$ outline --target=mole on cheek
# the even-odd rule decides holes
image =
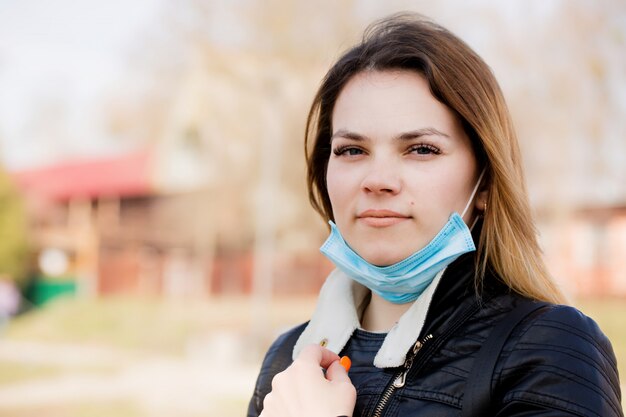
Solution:
[[[414,205],[414,202],[412,201],[409,203],[412,205]]]

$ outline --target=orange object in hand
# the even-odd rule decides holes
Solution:
[[[344,356],[340,358],[340,364],[345,368],[346,372],[348,372],[351,366],[351,361],[349,357],[348,356]]]

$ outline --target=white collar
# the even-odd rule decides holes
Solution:
[[[331,351],[339,353],[347,343],[355,329],[360,327],[359,316],[370,290],[353,280],[342,272],[336,269],[327,278],[320,292],[316,308],[309,323],[294,346],[293,355],[294,360],[305,345],[312,344],[323,344]],[[404,364],[408,352],[420,335],[433,294],[446,268],[438,273],[430,284],[387,334],[383,343],[374,360],[374,365],[379,368],[398,367]]]

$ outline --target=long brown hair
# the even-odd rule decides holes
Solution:
[[[380,71],[398,69],[415,71],[423,75],[428,82],[432,95],[457,115],[471,141],[479,166],[486,168],[486,186],[488,201],[477,251],[477,265],[476,284],[478,288],[487,269],[491,269],[505,284],[518,293],[536,299],[559,303],[566,299],[547,272],[537,240],[537,233],[532,218],[522,168],[522,159],[508,109],[499,86],[489,67],[469,46],[451,32],[419,15],[411,14],[397,14],[373,24],[366,29],[362,41],[342,55],[327,73],[314,99],[308,116],[305,137],[305,149],[307,158],[309,199],[314,207],[326,221],[334,219],[326,184],[326,172],[331,150],[332,114],[335,103],[344,86],[357,73],[371,70]]]

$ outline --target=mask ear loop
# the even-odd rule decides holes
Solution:
[[[473,229],[477,222],[478,222],[479,216],[476,216],[473,221],[470,227],[470,231],[473,231]]]
[[[474,198],[476,194],[481,183],[481,182],[486,170],[486,167],[484,167],[477,181],[476,185],[475,185],[471,194],[461,215],[463,218],[474,199]],[[476,216],[473,221],[471,227],[470,225],[470,230],[474,230],[473,229],[478,220],[478,216]]]

